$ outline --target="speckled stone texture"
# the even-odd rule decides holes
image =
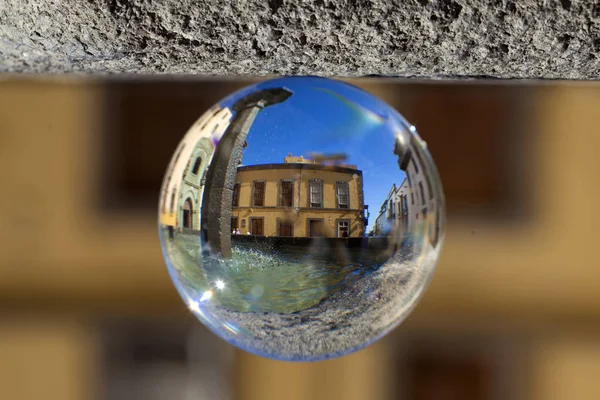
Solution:
[[[153,73],[223,75],[307,74],[349,76],[374,75],[439,78],[454,77],[541,78],[596,79],[600,76],[600,2],[591,0],[493,1],[467,0],[409,0],[404,2],[392,0],[241,0],[235,1],[189,0],[0,0],[0,72],[49,73],[78,72],[107,73]]]

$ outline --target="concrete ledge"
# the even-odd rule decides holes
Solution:
[[[37,73],[115,73],[233,75],[307,74],[349,76],[375,75],[436,78],[470,77],[596,79],[600,76],[600,3],[580,0],[515,1],[503,0],[484,2],[476,0],[410,0],[403,2],[388,0],[284,0],[219,2],[212,0],[95,0],[0,0],[0,72]]]

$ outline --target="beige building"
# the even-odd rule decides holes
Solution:
[[[160,205],[160,223],[166,226],[198,230],[200,223],[200,208],[206,170],[212,159],[215,147],[214,143],[219,140],[229,126],[232,115],[231,109],[215,106],[207,112],[190,128],[179,145],[169,167],[163,183]]]
[[[396,234],[400,236],[408,233],[415,223],[409,219],[409,199],[412,193],[409,187],[407,178],[399,185],[393,184],[386,198],[381,206],[374,225],[374,235],[379,236],[386,235],[392,228]]]
[[[425,143],[415,135],[403,134],[397,134],[394,152],[398,157],[399,168],[406,173],[406,180],[402,185],[396,199],[402,194],[402,211],[408,218],[406,229],[414,235],[426,235],[432,245],[436,245],[440,236],[440,216],[439,203],[442,196],[441,192],[436,195],[434,189],[434,182],[432,182],[434,171],[431,166],[426,164],[423,160],[427,157],[425,151]],[[411,140],[406,140],[407,136]],[[410,130],[414,130],[414,126]]]
[[[362,173],[355,165],[325,165],[300,157],[294,157],[290,155],[284,159],[284,163],[243,166],[238,167],[236,183],[234,190],[232,208],[232,230],[239,230],[240,234],[250,234],[260,236],[304,237],[322,236],[333,237],[363,237],[366,225]]]

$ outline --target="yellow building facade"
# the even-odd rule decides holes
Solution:
[[[297,157],[285,157],[285,162],[280,164],[269,164],[238,167],[232,203],[232,231],[244,235],[295,237],[312,237],[316,236],[337,237],[363,237],[366,225],[362,173],[355,166],[343,165],[323,165]]]

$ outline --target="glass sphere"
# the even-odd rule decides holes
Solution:
[[[444,199],[438,174],[424,142],[401,115],[381,100],[357,87],[331,79],[311,77],[293,77],[265,81],[233,93],[205,113],[187,132],[174,154],[163,181],[159,210],[159,233],[164,257],[172,280],[189,309],[217,335],[244,350],[270,358],[300,361],[318,360],[344,355],[366,346],[396,327],[414,308],[430,281],[442,247],[445,221]]]

